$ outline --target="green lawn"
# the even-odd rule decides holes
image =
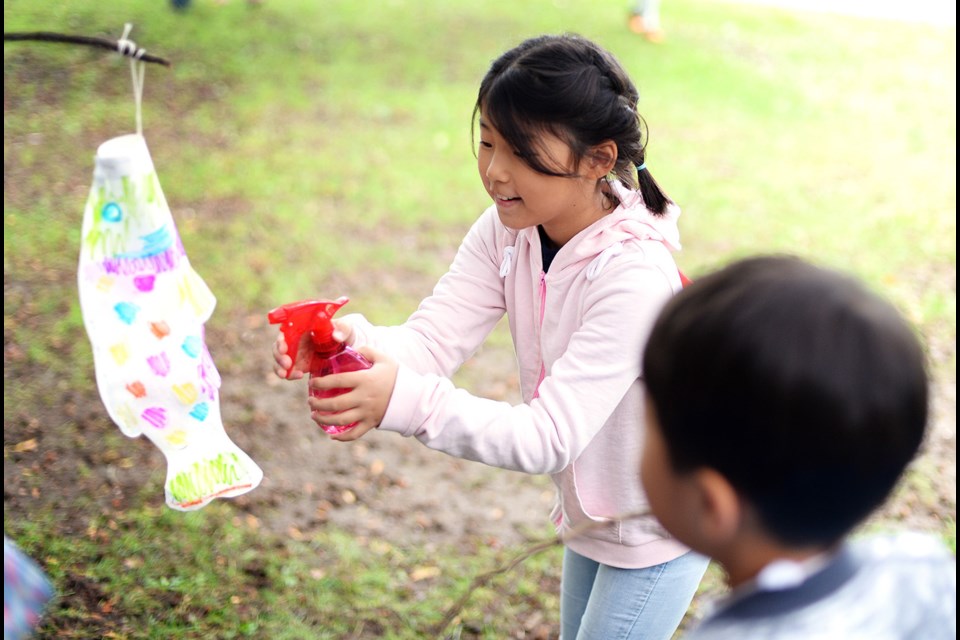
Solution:
[[[641,89],[640,110],[650,127],[649,169],[683,209],[681,267],[693,277],[745,254],[786,251],[857,274],[903,309],[926,341],[939,385],[956,390],[956,28],[791,12],[708,0],[671,0],[662,7],[668,42],[653,46],[626,30],[626,6],[552,0],[464,3],[441,1],[196,0],[178,13],[166,2],[8,2],[4,3],[5,32],[50,31],[118,38],[129,21],[136,44],[173,61],[172,69],[148,64],[143,102],[144,133],[191,262],[219,298],[213,322],[261,315],[280,302],[312,297],[334,282],[350,284],[351,307],[382,323],[402,320],[427,291],[407,283],[430,283],[444,271],[462,235],[485,205],[470,138],[470,117],[479,81],[492,59],[523,38],[545,32],[574,31],[599,41],[622,60]],[[48,500],[30,511],[4,498],[5,529],[45,566],[64,598],[45,624],[47,638],[422,637],[432,631],[474,577],[510,559],[519,549],[422,550],[373,541],[355,545],[343,531],[327,530],[303,540],[275,539],[251,526],[225,501],[188,515],[156,509],[152,485],[137,506],[113,514]],[[98,143],[133,130],[135,119],[128,63],[104,50],[57,44],[6,43],[4,49],[4,432],[5,474],[29,474],[48,493],[30,457],[16,450],[33,417],[79,388],[90,397],[92,363],[74,285],[81,218]],[[555,626],[558,555],[555,548],[532,558],[488,589],[479,589],[445,633],[458,637],[518,637],[517,623],[539,612]],[[74,439],[80,455],[95,446],[121,450],[131,445],[105,421],[103,434],[82,433],[73,416],[49,410],[59,423],[43,425]],[[955,545],[955,497],[943,504],[943,535]],[[428,587],[409,577],[426,564],[439,566],[442,576]],[[78,478],[96,464],[78,455]],[[85,515],[82,521],[63,522],[64,510]]]

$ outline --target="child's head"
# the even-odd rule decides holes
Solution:
[[[928,388],[924,354],[917,337],[895,308],[852,278],[790,257],[760,257],[742,260],[694,282],[668,302],[653,328],[643,360],[652,446],[644,454],[643,477],[654,513],[684,542],[703,551],[710,552],[682,511],[680,500],[667,499],[656,477],[683,482],[701,474],[722,478],[737,503],[746,505],[765,537],[784,547],[827,547],[843,537],[886,499],[923,440],[927,416]]]
[[[619,62],[609,53],[591,41],[575,35],[545,35],[524,41],[495,60],[481,83],[474,111],[474,123],[478,113],[493,127],[531,168],[544,175],[574,177],[580,163],[599,144],[610,141],[616,144],[616,158],[611,172],[628,188],[640,190],[647,208],[656,213],[663,213],[668,201],[646,168],[637,173],[637,167],[644,165],[646,140],[642,129],[643,121],[637,111],[638,91]],[[540,145],[541,134],[550,134],[564,141],[571,149],[574,161],[573,171],[565,171],[547,158]]]

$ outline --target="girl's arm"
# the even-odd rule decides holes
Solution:
[[[435,374],[419,374],[401,365],[396,371],[395,382],[383,382],[375,394],[363,384],[364,372],[339,375],[313,380],[316,387],[356,387],[351,393],[326,400],[311,399],[311,406],[326,411],[346,411],[338,417],[343,424],[365,419],[365,430],[354,429],[336,438],[346,440],[355,439],[378,423],[380,428],[415,437],[430,447],[455,456],[528,473],[555,473],[577,458],[617,408],[630,386],[639,380],[642,348],[658,311],[673,292],[668,280],[658,268],[627,263],[607,268],[602,283],[587,297],[582,325],[571,337],[568,347],[539,386],[539,397],[527,404],[512,406],[508,403],[475,397]],[[381,422],[369,399],[379,396],[384,413]],[[389,406],[382,404],[383,395],[389,395]]]

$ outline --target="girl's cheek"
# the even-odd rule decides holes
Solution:
[[[492,199],[493,194],[490,181],[486,173],[485,167],[481,166],[478,166],[478,172],[479,178],[482,184],[484,189]]]

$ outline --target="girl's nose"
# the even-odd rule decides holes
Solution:
[[[491,156],[486,168],[485,174],[490,183],[501,181],[504,179],[506,173],[504,163],[500,161],[501,155],[494,152]]]

